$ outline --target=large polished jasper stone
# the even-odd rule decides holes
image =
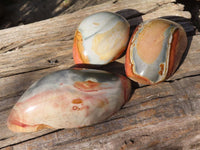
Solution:
[[[151,84],[158,83],[165,80],[171,76],[176,70],[179,65],[184,52],[185,52],[187,45],[187,37],[185,32],[181,25],[171,21],[164,19],[154,19],[140,24],[135,30],[130,40],[126,54],[125,66],[126,74],[131,80],[144,84]]]
[[[73,56],[75,64],[106,64],[113,61],[119,57],[123,52],[126,48],[128,42],[130,26],[126,19],[119,15],[119,14],[108,12],[100,12],[91,15],[85,18],[80,24],[75,33],[73,47]]]
[[[44,77],[38,81],[33,84],[21,97],[13,108],[9,116],[7,121],[7,125],[9,129],[15,132],[30,132],[37,131],[44,128],[70,128],[81,127],[97,123],[102,121],[109,117],[114,113],[120,109],[124,103],[128,100],[130,93],[131,87],[129,79],[123,76],[110,73],[105,71],[101,71],[92,69],[82,69],[72,69],[64,70],[52,73]]]

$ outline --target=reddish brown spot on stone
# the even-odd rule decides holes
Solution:
[[[74,106],[73,105],[72,110],[80,110],[80,108],[76,106]]]
[[[99,90],[100,88],[100,83],[89,80],[87,81],[82,81],[84,82],[78,81],[74,83],[74,87],[82,91],[90,92]]]
[[[75,99],[73,99],[72,102],[74,104],[79,104],[83,103],[83,100],[79,98]]]
[[[162,64],[164,63],[160,64],[160,68],[159,75],[161,75],[162,77],[164,69],[164,64]]]

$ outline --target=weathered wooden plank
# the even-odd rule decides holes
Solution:
[[[183,6],[172,3],[174,0],[146,0],[142,1],[138,0],[133,1],[121,0],[116,3],[109,2],[99,5],[90,7],[76,12],[69,15],[65,15],[32,24],[17,27],[0,31],[0,114],[0,148],[23,149],[95,149],[124,149],[167,148],[188,148],[198,146],[196,140],[199,133],[199,121],[200,93],[199,89],[200,85],[200,62],[199,35],[191,37],[194,33],[194,29],[187,18],[191,18],[188,12],[183,12]],[[123,109],[104,122],[96,125],[78,129],[52,130],[45,130],[34,133],[19,134],[13,133],[6,128],[6,119],[11,108],[15,103],[21,94],[36,80],[50,72],[67,68],[73,65],[72,54],[72,43],[74,32],[79,22],[86,16],[92,13],[107,10],[120,13],[128,19],[131,24],[133,30],[136,25],[144,20],[166,16],[182,24],[187,32],[190,38],[189,50],[183,63],[175,74],[166,82],[152,86],[146,86],[140,87],[136,84],[136,89],[132,96],[130,101],[123,107]],[[124,72],[124,56],[116,62],[105,67],[105,69],[112,68],[112,71],[117,71]],[[189,141],[186,136],[191,137]]]
[[[157,125],[157,128],[153,128],[149,126],[145,127],[125,130],[123,132],[115,133],[112,134],[108,136],[105,134],[103,135],[108,137],[106,138],[101,138],[101,136],[92,137],[92,141],[91,139],[84,139],[80,141],[76,141],[72,143],[68,144],[63,144],[63,143],[55,145],[52,149],[82,149],[86,150],[91,149],[100,149],[104,150],[109,149],[120,150],[129,149],[133,150],[144,149],[151,149],[149,150],[158,149],[185,149],[189,150],[191,148],[195,146],[197,150],[199,148],[198,144],[196,147],[195,145],[196,141],[196,137],[200,132],[198,127],[199,123],[196,118],[192,118],[189,120],[185,118],[181,119],[177,119],[173,121],[173,126],[170,121],[163,122]],[[183,137],[185,137],[186,136],[190,136],[190,139],[186,141]],[[180,145],[174,142],[175,141],[180,141]],[[192,129],[191,126],[195,126]]]
[[[172,82],[166,82],[156,85],[139,88],[133,94],[130,101],[117,113],[105,122],[92,126],[81,128],[60,130],[26,142],[13,146],[14,149],[46,149],[50,148],[57,149],[62,149],[66,148],[73,149],[88,149],[88,145],[90,149],[100,148],[105,149],[118,149],[124,146],[126,140],[133,139],[134,143],[130,144],[136,148],[146,148],[151,145],[160,147],[163,146],[167,147],[172,145],[179,146],[176,141],[185,139],[185,135],[189,135],[199,131],[200,122],[199,118],[200,112],[199,108],[200,104],[200,97],[199,86],[200,76],[194,76],[196,77],[185,78]],[[157,144],[153,142],[157,140]],[[145,137],[148,139],[143,139]],[[153,137],[150,135],[153,134]]]

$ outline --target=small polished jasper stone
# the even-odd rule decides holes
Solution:
[[[7,125],[9,129],[15,132],[30,132],[37,131],[44,128],[53,128],[57,129],[64,128],[72,128],[81,127],[94,124],[102,121],[109,117],[114,113],[119,110],[122,106],[128,100],[130,93],[131,87],[129,79],[121,75],[114,74],[104,71],[97,70],[93,69],[79,69],[74,68],[60,71],[52,73],[42,78],[36,82],[25,92],[12,109],[7,121]]]
[[[106,64],[113,61],[119,57],[123,52],[126,48],[128,42],[130,26],[126,19],[121,16],[118,14],[110,12],[100,12],[91,15],[85,18],[80,24],[77,29],[75,33],[73,47],[73,57],[75,64]]]
[[[126,54],[125,65],[126,75],[131,79],[142,84],[151,84],[158,83],[165,80],[171,76],[176,70],[179,65],[184,52],[185,52],[187,45],[187,37],[185,32],[181,25],[171,21],[164,19],[154,19],[142,23],[136,28],[129,42],[128,48]]]

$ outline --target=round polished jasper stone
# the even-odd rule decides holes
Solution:
[[[126,75],[134,81],[144,84],[152,84],[161,82],[170,77],[176,70],[180,63],[182,56],[186,49],[187,45],[187,37],[185,32],[181,25],[171,21],[164,19],[154,19],[140,24],[135,30],[130,40],[127,51],[126,56],[125,65]]]
[[[130,26],[126,19],[119,15],[119,14],[108,12],[100,12],[91,15],[84,19],[80,24],[75,33],[73,47],[73,56],[75,64],[106,64],[113,61],[119,57],[123,52],[126,48],[128,42]]]

